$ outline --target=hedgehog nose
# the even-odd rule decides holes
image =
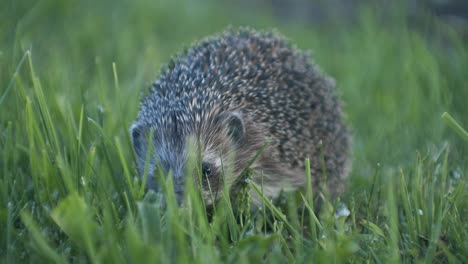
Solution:
[[[179,206],[182,204],[184,193],[184,188],[183,175],[178,175],[177,173],[175,174],[174,175],[173,181],[174,185],[174,192],[176,200]]]
[[[179,207],[182,206],[183,202],[184,194],[184,190],[183,186],[180,181],[176,180],[176,177],[173,176],[173,189],[172,189],[175,200],[175,201]],[[168,192],[163,191],[163,186],[156,184],[156,187],[154,188],[149,187],[149,188],[154,190],[154,192],[159,194],[160,196],[160,204],[161,208],[166,209],[167,207],[167,195],[173,195],[170,193],[166,193]],[[170,190],[165,189],[170,192],[172,190]]]
[[[159,184],[156,183],[155,176],[151,174],[150,173],[147,177],[146,184],[146,188],[150,190],[152,190],[156,192],[160,192],[160,188]]]
[[[183,201],[183,192],[175,192],[175,197],[178,205],[181,206]]]

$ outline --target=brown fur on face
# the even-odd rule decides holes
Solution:
[[[202,154],[202,164],[205,163],[212,165],[214,172],[209,178],[202,174],[202,184],[205,201],[209,204],[221,197],[225,183],[232,193],[236,193],[237,184],[242,172],[246,169],[249,163],[254,171],[253,182],[263,190],[265,196],[273,198],[277,196],[282,190],[292,190],[305,185],[306,179],[304,169],[296,169],[284,163],[278,162],[275,158],[275,147],[270,140],[268,136],[268,132],[264,129],[262,124],[255,122],[246,116],[236,112],[243,121],[245,131],[245,135],[241,142],[234,142],[228,132],[225,120],[217,118],[216,122],[203,126],[203,130],[200,135],[203,139]],[[255,204],[260,204],[260,197],[252,191],[251,193]],[[252,163],[257,154],[266,143],[267,145],[258,158]]]
[[[225,183],[229,190],[236,182],[241,174],[251,162],[257,153],[267,140],[265,131],[262,131],[261,127],[257,125],[251,120],[238,111],[217,113],[212,122],[208,122],[202,125],[199,134],[202,144],[202,165],[207,164],[211,165],[213,173],[208,177],[202,174],[202,184],[205,199],[211,203],[212,198],[218,199],[222,193]],[[242,122],[240,129],[242,129],[242,134],[241,138],[234,138],[230,133],[230,126],[228,118],[234,116]],[[253,167],[256,166],[254,162]]]

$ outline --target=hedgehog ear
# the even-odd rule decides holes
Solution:
[[[148,132],[149,130],[147,126],[138,123],[134,123],[130,128],[130,132],[131,138],[135,153],[139,154],[141,153],[145,153],[147,148],[148,136]]]
[[[226,124],[228,134],[235,143],[238,144],[242,143],[244,139],[245,135],[245,129],[244,122],[240,113],[236,112],[231,112],[227,113],[223,113],[222,117],[224,121],[223,123]]]

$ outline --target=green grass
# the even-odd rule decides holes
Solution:
[[[260,12],[242,10],[233,6],[226,8],[216,2],[170,1],[77,1],[73,2],[45,0],[41,1],[5,1],[0,4],[0,262],[101,262],[106,263],[172,261],[201,263],[222,262],[355,262],[385,263],[392,262],[468,262],[468,187],[466,129],[468,125],[466,70],[468,66],[468,46],[448,25],[428,15],[415,26],[405,23],[404,12],[395,8],[395,15],[381,19],[374,6],[361,11],[359,22],[351,25],[338,19],[334,23],[319,27],[279,23],[267,7]],[[164,62],[195,40],[222,30],[229,24],[278,29],[301,48],[312,50],[314,59],[326,72],[335,77],[354,136],[353,169],[346,192],[337,200],[327,199],[318,210],[310,188],[302,195],[286,196],[282,204],[275,206],[267,200],[260,210],[245,210],[225,196],[209,215],[194,189],[189,189],[185,207],[179,209],[169,191],[166,211],[158,206],[158,196],[151,192],[146,194],[134,168],[134,159],[128,135],[128,127],[136,115],[139,99]],[[173,184],[168,177],[167,190]]]

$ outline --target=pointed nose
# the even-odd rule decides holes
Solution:
[[[177,156],[166,155],[160,158],[160,167],[163,174],[163,180],[167,180],[169,176],[172,181],[173,187],[173,191],[178,205],[181,205],[183,200],[184,195],[185,173],[185,169],[184,160]],[[164,183],[165,184],[168,182]],[[166,190],[169,191],[171,190]]]
[[[183,200],[184,194],[184,175],[180,170],[176,172],[173,175],[174,191],[175,197],[179,206],[181,205]]]
[[[154,173],[149,173],[147,176],[146,184],[146,188],[149,189],[154,190],[152,191],[158,192],[160,191],[160,187],[157,183],[155,177],[156,176],[152,174]]]

